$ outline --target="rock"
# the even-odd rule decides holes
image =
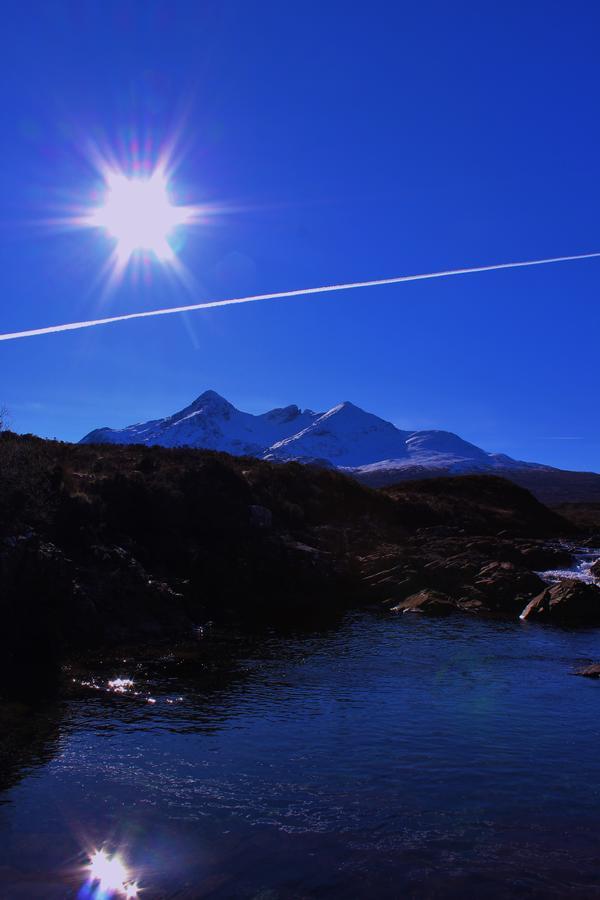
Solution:
[[[457,609],[463,612],[471,614],[484,613],[486,612],[485,604],[479,600],[471,598],[460,598],[457,602]]]
[[[487,536],[482,538],[476,538],[466,545],[466,549],[472,556],[484,557],[490,560],[502,562],[506,561],[516,563],[521,562],[521,557],[520,550],[517,546],[514,541],[500,539]]]
[[[286,540],[284,543],[286,550],[295,555],[310,561],[310,564],[314,564],[328,556],[329,554],[315,547],[300,541]]]
[[[191,632],[192,624],[186,612],[184,597],[162,579],[153,576],[131,553],[119,546],[94,545],[91,549],[92,566],[81,568],[74,598],[62,628],[70,644],[83,637],[89,642],[135,640],[154,635],[163,636],[185,634]]]
[[[443,591],[451,591],[458,586],[472,580],[480,568],[481,561],[475,562],[463,555],[442,559],[437,559],[424,566],[423,575],[426,582]]]
[[[456,611],[455,605],[448,595],[438,591],[429,589],[426,589],[412,595],[392,609],[392,611],[402,613],[424,613],[432,615],[446,615]]]
[[[377,598],[384,604],[395,603],[415,593],[422,585],[422,580],[417,573],[410,573],[406,577],[398,579],[391,577],[382,580],[375,584],[371,585],[372,590],[377,594]]]
[[[471,537],[467,542],[457,541],[455,535],[440,537],[436,537],[423,543],[413,538],[409,554],[391,553],[382,558],[372,557],[365,560],[367,571],[362,582],[375,599],[394,604],[394,608],[402,609],[409,600],[420,611],[428,606],[433,597],[444,597],[454,608],[473,614],[485,612],[512,616],[522,610],[527,600],[544,590],[545,583],[539,576],[515,562],[522,560],[522,548],[535,552],[544,545],[529,539],[519,542],[500,541],[493,537]],[[380,569],[373,571],[378,562]],[[515,561],[510,561],[507,556],[512,556]],[[418,602],[412,599],[419,596]]]
[[[457,526],[445,525],[436,525],[421,528],[416,531],[415,536],[418,540],[432,540],[442,538],[449,538],[463,535],[465,530]]]
[[[363,577],[363,585],[374,600],[386,603],[396,603],[414,593],[423,587],[423,575],[405,563],[401,564],[375,572]]]
[[[57,686],[59,675],[60,624],[73,594],[73,563],[52,543],[41,541],[35,534],[26,534],[11,542],[5,542],[0,557],[0,613],[2,617],[2,632],[0,636],[0,692],[5,696],[24,698],[38,697],[51,692]]]
[[[250,524],[252,527],[261,529],[268,530],[272,528],[272,519],[273,519],[271,510],[266,507],[259,505],[250,505]]]
[[[520,562],[527,568],[537,571],[542,571],[556,569],[568,568],[573,565],[574,559],[572,553],[568,550],[562,547],[557,547],[541,544],[533,544],[520,547]]]
[[[517,612],[523,608],[523,602],[537,593],[544,587],[544,582],[536,575],[509,562],[492,562],[483,567],[474,581],[474,586],[478,592],[478,596],[485,598],[485,605],[489,610],[504,612]]]
[[[564,625],[584,625],[595,626],[600,625],[600,588],[574,579],[566,579],[541,591],[523,610],[519,618],[525,621],[549,622]]]
[[[594,562],[590,568],[590,571],[593,577],[600,580],[600,559]]]
[[[600,679],[600,663],[594,663],[574,673],[579,676],[586,677],[594,679]]]

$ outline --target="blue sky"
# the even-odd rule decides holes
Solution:
[[[2,295],[0,332],[201,300],[600,249],[599,119],[597,115],[599,9],[586,3],[481,3],[201,2],[101,2],[23,3],[4,11],[0,43],[0,252]],[[118,426],[174,412],[209,387],[244,409],[255,412],[293,402],[319,410],[347,398],[405,428],[447,428],[488,449],[566,467],[600,470],[600,439],[597,410],[600,259],[188,314],[0,344],[0,400],[10,408],[14,429],[74,441],[95,426]],[[194,283],[184,289],[157,268],[149,284],[126,278],[112,292],[103,291],[98,277],[109,251],[106,239],[92,230],[65,231],[39,224],[68,203],[87,203],[98,182],[88,156],[93,145],[116,147],[133,135],[167,141],[179,127],[181,155],[174,186],[185,202],[218,204],[225,212],[187,232],[180,256]]]

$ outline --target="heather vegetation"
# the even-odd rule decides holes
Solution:
[[[55,670],[66,655],[108,642],[161,640],[188,633],[207,619],[245,623],[300,622],[313,615],[332,614],[364,601],[396,605],[422,590],[443,591],[443,602],[463,611],[513,615],[540,587],[530,570],[565,558],[565,552],[546,547],[547,539],[571,533],[575,527],[537,501],[525,490],[494,476],[466,476],[404,483],[379,492],[334,470],[291,463],[283,464],[201,450],[123,445],[75,445],[4,432],[0,436],[0,569],[5,643],[1,667],[12,672],[12,684],[26,684],[40,670]],[[480,575],[492,563],[504,568]],[[431,596],[418,603],[428,612]]]

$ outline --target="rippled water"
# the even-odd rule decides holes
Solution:
[[[597,548],[591,548],[573,547],[566,544],[564,546],[573,551],[574,555],[574,564],[569,568],[557,569],[549,570],[540,574],[549,582],[556,582],[566,578],[573,578],[589,584],[597,584],[599,579],[592,575],[591,566],[600,559],[600,550]]]
[[[75,897],[81,880],[82,851],[103,845],[120,849],[145,890],[141,898],[276,898],[600,896],[600,753],[600,684],[572,676],[575,668],[600,658],[600,631],[566,631],[522,623],[497,623],[459,617],[440,620],[359,614],[321,633],[230,639],[210,633],[193,647],[146,661],[98,664],[83,692],[62,707],[45,745],[24,754],[22,778],[0,800],[0,898]],[[104,690],[114,679],[132,679],[135,684],[117,683],[119,690]]]

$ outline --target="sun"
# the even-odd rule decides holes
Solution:
[[[176,205],[172,202],[166,175],[161,169],[156,169],[152,174],[131,177],[117,171],[107,172],[104,177],[105,187],[101,205],[94,209],[89,216],[88,224],[102,229],[116,241],[116,253],[121,263],[126,263],[132,255],[139,251],[152,253],[161,261],[173,261],[174,253],[170,241],[178,227],[191,221],[195,211],[189,207]]]
[[[148,287],[154,283],[176,285],[188,291],[196,290],[197,283],[181,257],[188,237],[192,231],[210,227],[211,220],[231,211],[229,207],[205,200],[188,206],[183,199],[182,193],[189,194],[190,184],[182,188],[178,174],[184,155],[177,145],[178,137],[174,135],[163,141],[132,136],[130,142],[114,150],[107,141],[100,144],[91,141],[82,153],[95,177],[83,194],[65,194],[69,201],[55,208],[58,214],[46,220],[48,225],[65,229],[85,229],[94,233],[94,239],[88,246],[94,259],[104,258],[92,287],[98,289],[103,303],[117,286],[124,282],[135,288]]]

